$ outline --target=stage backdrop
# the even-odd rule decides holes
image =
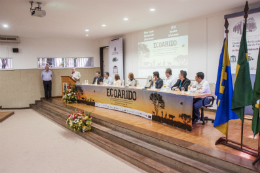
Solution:
[[[110,77],[112,77],[114,79],[115,74],[119,74],[121,80],[122,78],[123,80],[123,40],[122,38],[118,38],[120,39],[112,40],[109,43],[109,69]]]
[[[124,112],[132,114],[164,123],[184,129],[190,131],[192,130],[192,120],[193,98],[192,96],[184,95],[178,95],[171,93],[163,92],[159,92],[152,90],[144,90],[136,88],[105,86],[83,85],[77,85],[78,102],[85,103],[89,105],[101,107],[106,108]]]
[[[258,57],[260,42],[260,8],[255,8],[257,9],[249,9],[248,13],[247,26],[247,39],[248,53],[250,69],[250,76],[252,84],[252,86],[254,86],[256,70],[256,68]],[[230,58],[231,66],[231,70],[233,82],[234,82],[237,63],[240,44],[242,33],[244,21],[244,11],[241,12],[225,15],[224,18],[227,18],[229,23],[228,44],[228,49]],[[245,114],[249,115],[253,115],[253,113],[252,106],[247,106],[245,109]],[[223,36],[226,37],[226,35]]]
[[[258,9],[253,9],[249,10],[248,14],[247,25],[247,39],[248,53],[250,69],[250,74],[256,74],[256,68],[258,57],[260,42],[260,8],[256,8]],[[244,16],[244,12],[240,12],[238,13],[231,14],[224,17],[228,19],[229,24],[228,43],[228,49],[230,58],[231,66],[231,73],[234,74],[236,73],[236,69],[240,44],[243,29],[244,21],[245,23]]]

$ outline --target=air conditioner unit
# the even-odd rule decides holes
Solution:
[[[18,36],[10,36],[0,35],[0,43],[20,43],[20,40]]]

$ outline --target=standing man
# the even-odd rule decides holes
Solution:
[[[209,83],[205,80],[204,79],[204,73],[202,72],[198,72],[195,77],[196,82],[193,84],[191,90],[192,90],[199,93],[211,93]],[[200,114],[199,107],[200,109],[203,105],[203,99],[204,101],[204,105],[206,105],[210,103],[210,99],[209,101],[208,99],[203,97],[204,98],[194,98],[193,101],[193,124],[197,122],[200,118]]]
[[[188,91],[188,87],[190,84],[191,83],[189,79],[186,78],[187,74],[187,72],[182,70],[181,70],[179,74],[179,78],[177,82],[173,85],[172,90],[179,91],[181,90],[181,87],[184,87],[185,91]]]
[[[161,88],[163,85],[163,80],[159,77],[159,73],[160,72],[157,71],[153,72],[153,81],[151,85],[152,87],[154,82],[155,84],[155,88],[157,89],[161,89]]]
[[[95,76],[92,84],[95,84],[96,81],[98,85],[99,84],[103,82],[103,78],[100,73],[100,71],[96,71],[96,75],[95,73],[96,78]]]
[[[74,68],[72,68],[72,72],[71,76],[75,81],[76,79],[76,84],[80,84],[80,80],[81,76],[80,72],[76,71],[76,69]]]
[[[166,87],[167,89],[171,89],[174,84],[176,83],[177,79],[176,78],[172,76],[172,72],[171,68],[167,68],[165,72],[166,77],[165,81],[166,83]]]
[[[109,72],[105,72],[104,75],[103,83],[101,84],[105,83],[103,84],[112,85],[113,85],[113,80],[110,76],[109,78]]]
[[[51,79],[52,81],[53,74],[52,76],[52,71],[50,71],[48,66],[45,66],[45,70],[43,72],[42,70],[41,77],[43,81],[43,83],[45,94],[45,99],[51,98],[52,83]]]

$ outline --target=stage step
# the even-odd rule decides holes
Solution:
[[[180,145],[180,142],[176,141],[168,141],[154,136],[148,133],[143,133],[138,130],[132,128],[122,124],[118,123],[114,120],[97,115],[93,113],[93,130],[92,132],[111,141],[129,149],[133,151],[160,163],[179,170],[183,172],[222,172],[223,170],[229,172],[258,172],[257,168],[251,169],[243,165],[236,164],[236,160],[233,162],[228,162],[228,161],[211,156],[211,153],[206,154],[202,152],[195,151],[189,148],[184,145]],[[75,110],[75,108],[69,105],[65,105],[60,102],[54,100],[50,101],[43,100],[40,102],[36,102],[36,104],[31,107],[36,110],[37,110],[41,113],[42,109],[45,112],[51,113],[53,117],[54,116],[61,118],[66,119],[68,114]]]
[[[98,135],[92,132],[83,133],[79,132],[75,133],[103,148],[119,157],[148,172],[157,173],[182,173],[179,171],[174,169],[160,163],[142,155],[127,148],[117,144]],[[56,115],[41,107],[33,106],[32,108],[36,111],[43,115],[62,126],[68,129],[70,129],[66,126],[65,122],[65,119],[62,118]]]

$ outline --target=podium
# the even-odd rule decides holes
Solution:
[[[72,77],[68,76],[61,76],[61,80],[62,94],[62,98],[64,94],[63,93],[69,84],[71,83],[71,86],[76,84],[76,82]]]

